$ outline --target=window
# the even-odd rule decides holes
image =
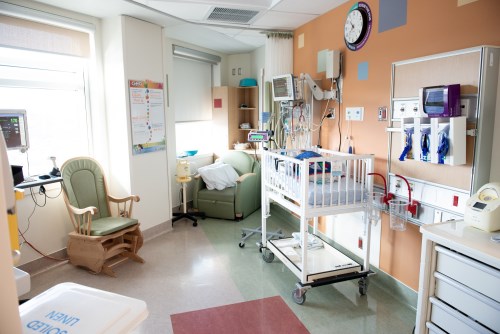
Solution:
[[[26,110],[30,148],[25,152],[9,150],[9,163],[23,166],[24,176],[46,174],[51,171],[53,166],[50,157],[56,157],[58,168],[66,160],[75,156],[90,155],[92,150],[88,87],[88,64],[91,59],[93,34],[94,28],[92,24],[17,5],[0,2],[0,73],[0,109],[21,109]]]
[[[214,68],[219,69],[217,65],[221,61],[220,57],[209,54],[199,51],[173,45],[174,62],[173,79],[170,83],[175,100],[176,142],[176,151],[179,154],[186,150],[197,150],[204,153],[213,151],[211,140],[212,134],[212,88],[214,81]]]
[[[85,58],[6,48],[0,48],[0,109],[26,109],[30,147],[28,152],[8,151],[10,164],[22,165],[25,176],[31,175],[46,174],[52,170],[51,156],[56,156],[58,167],[66,160],[74,156],[87,155],[91,154],[90,125],[87,98],[85,94],[87,61]]]

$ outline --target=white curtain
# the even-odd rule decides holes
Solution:
[[[267,34],[265,60],[265,70],[264,75],[265,85],[261,120],[262,120],[263,129],[275,131],[274,143],[268,142],[269,148],[283,147],[284,139],[284,134],[282,124],[280,120],[280,110],[279,103],[273,101],[271,86],[273,76],[284,74],[293,73],[293,34],[288,32],[271,32]],[[277,147],[271,147],[273,143]]]
[[[293,34],[286,32],[269,32],[267,36],[265,51],[265,81],[270,82],[273,76],[290,73],[293,73]]]

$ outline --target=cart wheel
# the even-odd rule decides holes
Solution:
[[[192,226],[193,225],[195,227],[199,224],[197,222],[193,222]]]
[[[300,289],[297,288],[292,291],[292,298],[295,303],[299,305],[301,305],[305,303],[306,297],[305,293],[301,293]]]
[[[274,259],[274,254],[270,251],[266,249],[267,250],[262,251],[262,256],[263,260],[267,263],[271,263]]]
[[[367,278],[361,278],[358,283],[359,287],[359,292],[361,296],[366,295],[368,286],[368,282]]]
[[[241,242],[240,241],[239,246],[240,248],[244,248],[245,247],[245,243]]]
[[[242,238],[244,238],[246,235],[246,233],[244,232],[241,233]]]
[[[259,252],[262,253],[262,249],[265,247],[262,246],[262,242],[258,242],[257,245],[259,249]]]

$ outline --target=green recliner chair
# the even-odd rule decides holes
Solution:
[[[73,227],[73,231],[68,234],[67,250],[69,261],[73,265],[85,267],[95,274],[102,272],[110,276],[117,277],[111,267],[127,259],[131,259],[137,262],[144,263],[144,261],[137,253],[143,244],[143,237],[138,220],[131,217],[133,202],[139,202],[139,197],[135,195],[128,196],[124,198],[117,198],[109,195],[104,175],[101,166],[94,159],[86,157],[78,157],[66,161],[61,168],[61,175],[63,179],[63,186],[64,200],[68,210]],[[110,202],[116,204],[111,207]]]
[[[247,153],[240,151],[229,151],[219,159],[224,163],[232,166],[239,176],[234,187],[229,187],[222,190],[209,190],[200,175],[195,176],[193,195],[193,207],[199,211],[204,212],[207,217],[236,220],[243,219],[261,207],[261,180],[260,163]]]

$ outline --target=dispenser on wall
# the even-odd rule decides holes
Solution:
[[[429,117],[455,117],[461,115],[460,94],[460,84],[454,84],[450,85],[433,86],[420,88],[419,93],[419,98],[420,110],[424,112]]]

